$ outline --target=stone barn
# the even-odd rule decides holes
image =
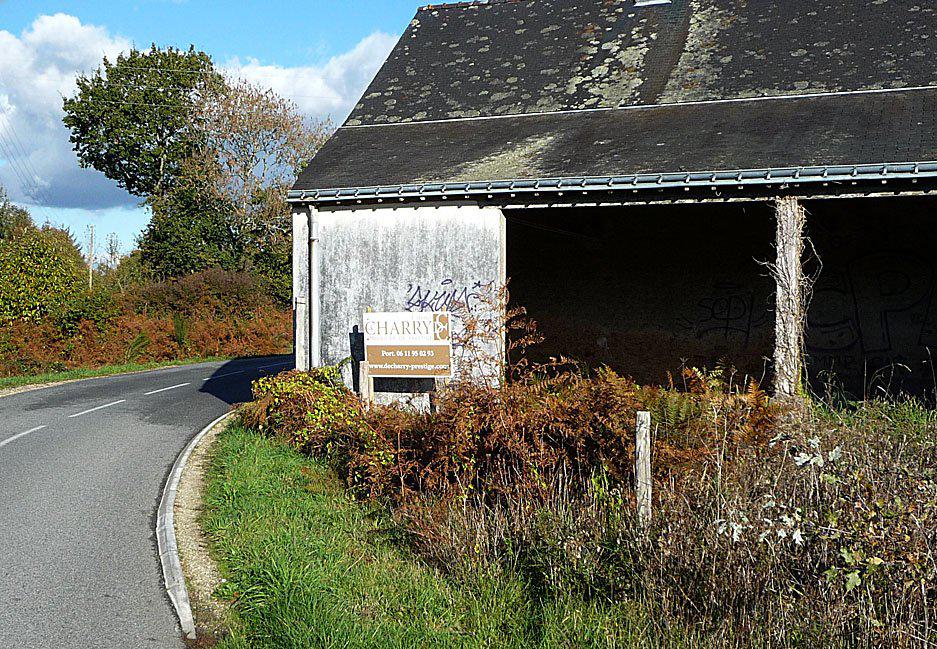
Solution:
[[[641,382],[660,382],[683,365],[732,368],[790,395],[803,384],[852,398],[884,393],[932,395],[935,389],[937,204],[937,7],[923,0],[749,0],[493,0],[422,7],[352,113],[301,174],[290,196],[294,218],[294,273],[297,367],[335,363],[349,356],[349,332],[366,311],[445,310],[509,279],[512,301],[527,308],[546,337],[542,354],[569,354],[592,366],[606,364]]]

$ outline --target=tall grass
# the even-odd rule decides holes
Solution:
[[[455,569],[446,573],[425,564],[404,545],[399,528],[384,507],[352,500],[329,465],[303,456],[282,443],[234,425],[221,434],[210,471],[204,522],[226,580],[216,595],[231,602],[235,612],[229,636],[221,641],[221,647],[488,647],[523,648],[692,646],[692,635],[677,628],[658,636],[648,612],[632,602],[585,601],[574,593],[546,598],[520,574],[492,564],[482,569],[466,571]]]
[[[437,399],[435,413],[419,413],[395,407],[366,408],[327,374],[288,374],[256,384],[257,401],[244,411],[249,424],[335,466],[355,494],[386,507],[410,549],[430,565],[457,580],[479,573],[523,583],[531,598],[548,606],[572,598],[601,610],[630,606],[647,614],[646,638],[673,638],[674,629],[692,629],[691,646],[736,647],[917,647],[937,642],[934,602],[937,592],[937,418],[916,403],[872,402],[842,410],[817,406],[783,410],[752,385],[740,392],[730,389],[720,376],[691,371],[684,389],[644,388],[606,371],[590,377],[572,371],[533,376],[499,387],[457,382]],[[647,408],[655,413],[655,511],[652,527],[646,532],[635,526],[631,466],[634,411]]]

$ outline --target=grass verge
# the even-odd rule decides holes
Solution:
[[[83,368],[51,373],[5,377],[0,377],[0,390],[36,385],[49,384],[80,379],[101,377],[119,374],[157,369],[167,367],[228,360],[226,357],[213,356],[187,359],[144,363],[129,363],[103,366],[96,368]]]
[[[381,508],[351,500],[333,471],[321,462],[303,456],[281,444],[235,424],[219,435],[209,472],[203,525],[212,542],[212,551],[226,580],[215,596],[231,601],[234,614],[229,636],[220,642],[222,647],[543,647],[680,646],[691,638],[650,638],[647,630],[654,626],[644,608],[631,603],[587,603],[572,596],[562,601],[543,599],[520,576],[493,573],[446,577],[414,558],[395,535],[397,528]]]

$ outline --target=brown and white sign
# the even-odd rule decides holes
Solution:
[[[444,312],[387,312],[381,313],[367,313],[363,315],[365,350],[370,376],[389,378],[428,378],[451,377],[453,372],[451,332],[451,314]]]

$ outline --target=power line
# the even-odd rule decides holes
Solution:
[[[181,105],[146,102],[138,102],[122,100],[96,100],[96,103],[100,103],[116,105],[132,105],[154,107],[179,108],[188,110],[188,107]]]
[[[45,187],[39,183],[40,175],[33,166],[26,150],[17,136],[15,127],[13,123],[11,111],[6,110],[2,112],[10,116],[5,123],[8,128],[10,139],[1,138],[0,142],[3,146],[4,154],[20,182],[22,191],[30,196],[35,201],[35,205],[48,222],[52,222],[52,216],[47,209],[46,204],[52,205]]]
[[[13,143],[22,157],[21,159],[27,171],[34,180],[34,188],[38,193],[41,200],[51,204],[51,201],[44,185],[40,184],[39,180],[41,176],[33,165],[25,147],[22,144],[11,119],[8,123],[9,127],[9,133],[12,138]]]
[[[130,66],[122,64],[118,68],[132,70],[156,72],[164,72],[184,74],[193,74],[214,75],[225,76],[221,73],[214,70],[189,70],[141,66]],[[326,95],[301,95],[291,94],[292,98],[293,97],[329,99],[333,97]],[[260,78],[271,79],[282,79],[284,75],[253,75]],[[252,80],[236,74],[231,74],[243,80],[250,82]],[[167,88],[176,88],[183,89],[183,86],[164,86]]]
[[[29,174],[23,168],[15,156],[11,154],[11,148],[6,139],[0,134],[0,149],[20,183],[21,190],[36,199],[38,186],[34,179],[30,183]],[[39,197],[36,204],[40,211],[47,221],[52,222],[51,215],[43,203],[43,199]]]

